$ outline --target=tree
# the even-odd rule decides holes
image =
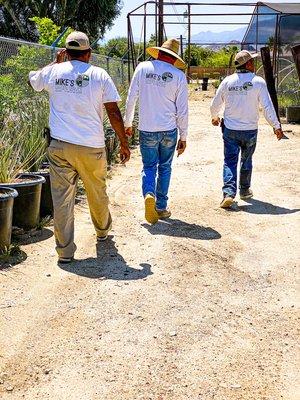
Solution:
[[[228,67],[231,55],[236,53],[238,50],[237,46],[230,46],[222,48],[217,51],[214,51],[210,48],[193,45],[191,45],[191,66],[214,67]],[[184,55],[184,58],[187,63],[188,57],[188,52],[186,48]]]
[[[191,45],[190,48],[190,53],[191,57],[190,61],[191,61],[190,65],[193,66],[203,65],[209,57],[211,57],[213,53],[211,49],[206,48],[195,45]],[[187,47],[184,53],[184,58],[187,63],[188,61],[188,50]]]
[[[98,47],[98,50],[99,54],[105,55],[109,55],[111,57],[116,57],[121,58],[126,54],[127,50],[127,37],[117,37],[119,38],[114,38],[109,40],[106,44]]]
[[[0,35],[13,37],[26,40],[37,41],[38,37],[38,33],[34,23],[29,19],[33,17],[46,18],[51,18],[55,24],[64,27],[68,26],[74,29],[83,31],[89,36],[92,41],[103,36],[107,28],[111,27],[115,18],[119,15],[122,5],[122,0],[91,0],[87,1],[77,0],[27,0],[26,2],[22,0],[0,0]]]
[[[50,18],[45,18],[34,17],[29,19],[35,23],[39,38],[38,43],[49,46],[53,44],[60,34],[61,27],[55,24]],[[73,30],[70,28],[68,28],[61,37],[59,41],[55,43],[56,47],[64,47],[65,42],[66,38]]]

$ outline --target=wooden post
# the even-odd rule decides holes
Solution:
[[[128,82],[130,82],[131,78],[131,69],[130,60],[131,52],[130,35],[130,17],[131,16],[127,15],[127,39],[128,63]]]
[[[181,58],[183,58],[183,37],[184,36],[180,35],[180,48]]]
[[[147,20],[146,16],[147,10],[147,4],[145,4],[144,7],[144,36],[143,53],[143,59],[145,62],[146,58],[146,24]]]
[[[163,13],[164,11],[163,0],[158,0],[158,46],[160,46],[163,44],[164,40],[164,18]]]
[[[264,69],[266,84],[274,107],[279,121],[280,121],[279,115],[278,104],[275,82],[271,60],[270,51],[269,47],[262,47],[260,51],[261,51],[261,56]]]
[[[188,58],[187,69],[187,76],[188,84],[190,81],[190,73],[191,55],[191,43],[190,45],[191,39],[191,6],[192,5],[188,4],[188,31],[187,54]]]
[[[291,47],[291,49],[294,60],[298,74],[298,75],[300,81],[300,45],[296,45],[296,46]]]

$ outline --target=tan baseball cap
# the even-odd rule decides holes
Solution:
[[[90,49],[90,44],[88,36],[84,33],[79,31],[74,31],[67,36],[66,41],[66,48],[72,50],[76,50],[81,51]]]
[[[239,51],[236,55],[234,60],[236,68],[237,67],[245,64],[250,60],[256,58],[260,54],[256,53],[252,53],[246,50]]]

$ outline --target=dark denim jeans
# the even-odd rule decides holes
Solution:
[[[223,190],[224,195],[228,195],[232,197],[236,197],[237,187],[237,165],[240,151],[241,151],[240,172],[239,188],[241,193],[242,192],[250,188],[252,171],[252,156],[256,148],[257,136],[257,130],[251,130],[243,131],[231,130],[225,127],[223,132],[224,150],[224,158],[223,179],[224,183]]]
[[[164,210],[167,208],[168,192],[171,175],[171,166],[177,142],[177,128],[171,131],[157,132],[150,132],[140,131],[140,146],[143,164],[142,179],[142,189],[144,197],[148,193],[152,193],[156,198],[156,208],[159,210]]]

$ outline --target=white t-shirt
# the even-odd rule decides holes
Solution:
[[[235,73],[225,78],[221,83],[211,104],[211,117],[218,117],[224,105],[225,106],[224,115],[224,122],[226,127],[233,130],[254,130],[258,128],[259,112],[259,104],[263,109],[265,117],[269,124],[276,129],[280,129],[280,125],[264,79],[250,72],[244,73]]]
[[[187,135],[188,127],[188,90],[186,78],[183,72],[172,65],[166,62],[158,60],[141,62],[137,67],[133,76],[128,94],[126,105],[125,122],[126,127],[131,126],[134,116],[134,112],[136,101],[139,100],[139,130],[151,132],[167,131],[172,130],[178,127],[181,139],[185,140]]]
[[[120,97],[112,80],[105,70],[77,60],[74,60],[48,66],[38,71],[33,71],[29,73],[29,79],[32,86],[36,91],[41,91],[45,89],[50,95],[50,114],[49,121],[52,138],[79,145],[96,148],[104,147],[105,143],[103,127],[103,104],[109,102],[115,102],[120,101]]]

